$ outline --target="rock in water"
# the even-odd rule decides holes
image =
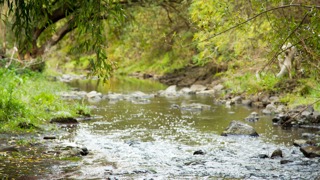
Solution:
[[[278,148],[279,149],[277,149],[272,153],[271,158],[273,159],[274,158],[281,157],[282,159],[283,155],[282,150]]]
[[[242,135],[255,136],[253,137],[259,136],[258,134],[253,127],[249,125],[239,121],[234,121],[236,120],[232,121],[226,129],[221,135],[223,136],[234,135]]]
[[[305,156],[309,158],[320,157],[320,147],[318,146],[308,146],[304,147],[301,147],[300,150]]]
[[[79,122],[74,118],[70,117],[55,117],[57,118],[52,118],[50,121],[50,123],[54,123],[69,124],[75,124]]]
[[[193,155],[204,155],[205,153],[205,152],[201,150],[198,150],[194,152]]]
[[[251,122],[255,122],[259,120],[259,116],[258,113],[254,112],[253,112],[246,118],[245,119],[245,120]]]

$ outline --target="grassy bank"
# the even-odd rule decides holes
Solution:
[[[48,124],[50,119],[62,112],[66,114],[75,115],[77,110],[80,106],[76,103],[72,103],[61,100],[59,96],[56,93],[60,91],[65,91],[69,88],[63,83],[49,81],[46,76],[40,73],[37,73],[26,70],[22,71],[18,71],[14,69],[4,69],[0,68],[0,93],[1,97],[0,102],[0,132],[31,132],[36,130],[42,126]],[[29,126],[22,126],[22,124],[29,124]]]
[[[222,83],[234,94],[241,94],[246,96],[250,96],[254,95],[263,94],[275,95],[280,97],[280,102],[287,104],[290,108],[300,105],[309,105],[313,104],[313,106],[316,110],[320,111],[320,103],[318,102],[320,98],[320,85],[316,79],[316,77],[308,76],[309,77],[291,79],[288,77],[281,78],[277,78],[274,73],[269,72],[261,74],[258,79],[256,73],[245,68],[246,67],[241,67],[242,71],[228,70],[228,71],[218,75],[219,76],[224,77],[225,81]]]

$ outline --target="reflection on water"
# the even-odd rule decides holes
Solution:
[[[99,103],[93,113],[104,116],[103,119],[83,122],[65,139],[88,147],[92,153],[90,157],[85,157],[86,165],[81,170],[82,174],[74,176],[83,178],[90,177],[104,178],[109,177],[126,178],[185,179],[221,177],[227,178],[262,179],[307,179],[319,176],[319,172],[313,172],[314,168],[320,168],[318,160],[305,159],[298,149],[291,145],[293,140],[298,138],[304,130],[298,129],[284,130],[277,126],[273,126],[269,116],[262,116],[258,122],[252,123],[246,122],[255,128],[260,136],[259,138],[239,137],[220,137],[221,133],[231,120],[242,120],[253,111],[260,113],[260,111],[242,106],[229,107],[214,105],[212,96],[184,96],[182,97],[155,97],[147,104],[134,104],[127,101],[121,101],[114,103],[110,103],[106,100]],[[161,89],[166,89],[163,85],[150,81],[145,81],[134,79],[113,79],[107,84],[99,84],[95,81],[78,81],[70,83],[71,86],[87,91],[95,90],[104,94],[112,92],[119,93],[129,93],[135,91],[141,91],[147,93],[154,93]],[[172,108],[172,104],[180,105],[183,103],[200,103],[210,105],[211,109],[198,112],[183,112],[178,109]],[[282,148],[285,157],[294,160],[291,165],[281,165],[278,159],[262,159],[258,158],[259,153],[270,155],[276,148]],[[193,151],[201,150],[206,153],[202,156],[194,156]],[[106,161],[113,165],[101,167]]]
[[[106,100],[101,102],[96,110],[92,111],[95,114],[106,116],[105,120],[113,122],[107,127],[112,129],[145,128],[151,130],[165,128],[170,129],[171,124],[165,124],[164,120],[171,119],[171,122],[179,121],[179,123],[185,123],[201,132],[220,134],[228,125],[233,120],[244,120],[251,112],[255,111],[260,114],[260,120],[256,122],[246,122],[255,128],[260,136],[260,138],[267,142],[280,143],[291,145],[293,140],[299,138],[301,134],[306,130],[293,128],[291,129],[285,130],[278,126],[272,125],[271,116],[263,116],[261,112],[257,109],[254,109],[243,106],[234,106],[230,108],[223,106],[214,104],[214,97],[189,95],[191,96],[173,97],[169,98],[161,97],[157,97],[151,100],[150,104],[133,104],[126,101],[120,101],[116,103],[110,103]],[[109,82],[105,83],[97,81],[83,80],[85,81],[75,81],[69,84],[72,86],[88,92],[94,90],[104,94],[111,93],[122,93],[126,94],[137,91],[141,91],[147,93],[155,93],[159,90],[167,88],[163,85],[153,81],[141,80],[133,78],[121,78],[123,79],[112,78]],[[178,109],[172,108],[172,104],[180,105],[184,103],[188,104],[193,103],[200,103],[210,105],[211,109],[206,111],[198,112],[182,112]],[[100,129],[97,126],[95,130]]]

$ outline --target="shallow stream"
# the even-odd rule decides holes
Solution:
[[[146,103],[137,103],[126,101],[111,102],[106,100],[90,105],[95,106],[93,113],[104,116],[102,119],[81,122],[78,127],[69,130],[70,134],[63,139],[67,143],[73,143],[86,147],[90,150],[90,154],[84,157],[82,163],[76,165],[78,170],[71,173],[66,177],[81,179],[95,178],[126,179],[243,179],[315,179],[320,176],[320,159],[306,159],[297,147],[292,146],[293,140],[298,138],[307,130],[299,129],[284,130],[277,126],[272,126],[271,116],[263,116],[258,110],[239,105],[230,108],[212,103],[214,97],[190,95],[176,97],[153,97]],[[69,84],[73,87],[89,92],[95,90],[104,94],[113,93],[127,94],[136,91],[140,91],[150,94],[167,87],[152,81],[146,81],[125,78],[127,79],[114,79],[107,84],[100,84],[96,81],[76,81]],[[259,138],[241,137],[224,137],[220,135],[232,120],[242,120],[254,111],[258,112],[261,116],[260,121],[253,123],[246,122],[253,126],[259,134]],[[174,106],[189,103],[200,103],[210,105],[211,109],[200,111],[182,111]],[[293,161],[284,165],[280,163],[281,159],[259,158],[260,154],[269,155],[278,148],[282,149],[284,155],[283,159]],[[205,155],[192,155],[197,150],[203,151]]]
[[[62,132],[56,140],[42,140],[43,145],[50,147],[54,145],[87,147],[90,153],[79,161],[61,163],[57,161],[42,161],[36,164],[37,156],[28,156],[15,163],[7,157],[2,157],[0,172],[5,172],[7,177],[18,177],[22,175],[28,175],[29,179],[68,179],[153,179],[157,180],[174,179],[306,179],[320,179],[320,158],[311,159],[304,157],[298,148],[292,145],[293,139],[299,139],[302,133],[309,131],[305,129],[292,129],[284,130],[277,126],[272,125],[271,116],[263,116],[259,110],[250,108],[240,105],[229,107],[214,104],[214,97],[197,95],[184,95],[180,96],[162,97],[156,96],[143,101],[132,101],[128,100],[112,101],[105,99],[97,103],[82,102],[91,106],[93,114],[103,116],[99,119],[82,121],[75,127],[69,128],[61,127]],[[95,90],[105,95],[112,93],[127,94],[138,91],[148,94],[154,94],[167,87],[154,81],[141,80],[128,78],[113,79],[108,83],[101,83],[91,80],[82,80],[69,83],[71,87],[88,92]],[[254,127],[260,136],[256,138],[248,137],[228,137],[220,136],[221,132],[227,127],[232,120],[240,120]],[[181,111],[178,106],[193,103],[199,103],[211,106],[201,111]],[[260,115],[260,120],[254,123],[243,121],[253,110]],[[282,150],[284,158],[261,158],[261,154],[269,156],[278,148]],[[202,155],[193,155],[197,151]]]

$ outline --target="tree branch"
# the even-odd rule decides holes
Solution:
[[[46,14],[43,16],[48,16],[48,20],[44,25],[40,27],[36,27],[34,31],[33,37],[34,38],[32,39],[36,41],[43,31],[51,24],[53,24],[66,17],[73,12],[75,7],[71,7],[70,5],[66,3],[62,7],[55,10],[51,13],[50,13],[45,10],[44,10]]]
[[[200,43],[211,39],[215,37],[225,33],[229,31],[237,28],[255,19],[260,16],[272,11],[278,10],[279,9],[283,9],[293,7],[301,7],[309,9],[315,8],[320,9],[320,6],[311,6],[300,4],[288,4],[290,5],[285,5],[277,7],[272,8],[259,13],[248,19],[247,20],[237,24],[227,29],[217,33],[201,41],[200,41],[196,43]]]
[[[286,43],[289,38],[293,35],[302,24],[308,15],[310,13],[306,13],[302,20],[300,22],[295,28],[285,39],[280,46],[281,47]],[[265,64],[261,70],[263,70],[268,66],[274,62],[274,61],[278,56],[279,55],[286,50],[288,49],[284,49],[284,50],[280,48],[274,55],[267,63],[266,66]]]
[[[43,54],[46,48],[56,45],[65,35],[77,27],[75,24],[75,20],[76,19],[72,18],[67,22],[59,29],[56,32],[51,38],[41,45],[41,47],[37,48],[35,55],[42,54]]]

